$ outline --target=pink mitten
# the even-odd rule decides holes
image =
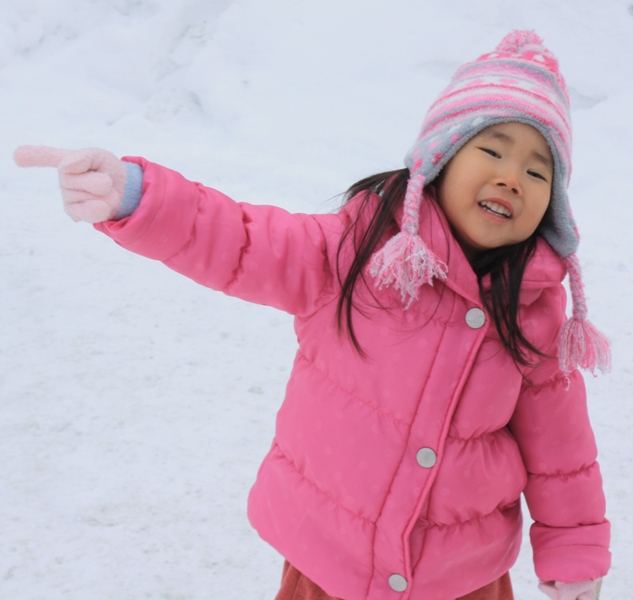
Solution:
[[[579,582],[566,583],[560,582],[540,582],[538,588],[553,600],[598,600],[599,596],[602,579]]]
[[[47,147],[21,146],[14,152],[14,160],[20,167],[52,167],[58,169],[61,192],[65,211],[73,220],[94,223],[105,221],[114,217],[121,205],[125,189],[127,174],[124,164],[110,152],[98,149],[86,149],[71,151]]]

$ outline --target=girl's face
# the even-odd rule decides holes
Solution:
[[[489,126],[463,146],[446,166],[438,188],[438,201],[450,224],[458,242],[469,260],[480,251],[522,242],[532,235],[543,218],[550,201],[553,175],[553,160],[548,144],[540,133],[531,126],[516,121]]]

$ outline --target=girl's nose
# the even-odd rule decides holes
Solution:
[[[506,188],[510,190],[513,194],[517,195],[521,195],[522,190],[517,177],[511,174],[507,173],[503,175],[498,177],[495,183],[496,186]]]

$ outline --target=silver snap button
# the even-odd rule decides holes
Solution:
[[[437,460],[437,456],[435,452],[430,448],[423,448],[418,451],[416,455],[416,459],[419,465],[424,468],[430,468],[435,465]]]
[[[468,326],[474,329],[481,328],[485,323],[486,319],[484,311],[478,308],[472,308],[467,311],[465,319]]]
[[[403,592],[407,589],[408,585],[406,578],[399,574],[393,574],[388,578],[388,583],[391,589],[397,592]]]

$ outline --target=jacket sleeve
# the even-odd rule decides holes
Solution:
[[[295,315],[308,315],[333,296],[337,282],[333,266],[339,241],[346,223],[345,213],[325,215],[291,214],[281,208],[270,206],[257,206],[236,202],[220,192],[189,181],[176,172],[141,159],[125,157],[126,161],[136,162],[144,168],[142,198],[139,207],[128,218],[96,224],[96,228],[127,249],[147,257],[161,261],[169,267],[203,285],[246,300],[275,307]]]
[[[536,574],[543,581],[573,582],[596,579],[605,575],[610,567],[610,524],[605,518],[605,502],[595,440],[588,416],[584,381],[578,370],[568,375],[559,370],[555,335],[546,353],[550,355],[528,374],[509,426],[519,446],[528,475],[527,484],[524,493],[534,523],[530,531]],[[549,295],[558,296],[563,295],[562,310],[548,312],[560,314],[560,325],[564,319],[564,291],[562,287]],[[557,335],[560,326],[552,329]]]

